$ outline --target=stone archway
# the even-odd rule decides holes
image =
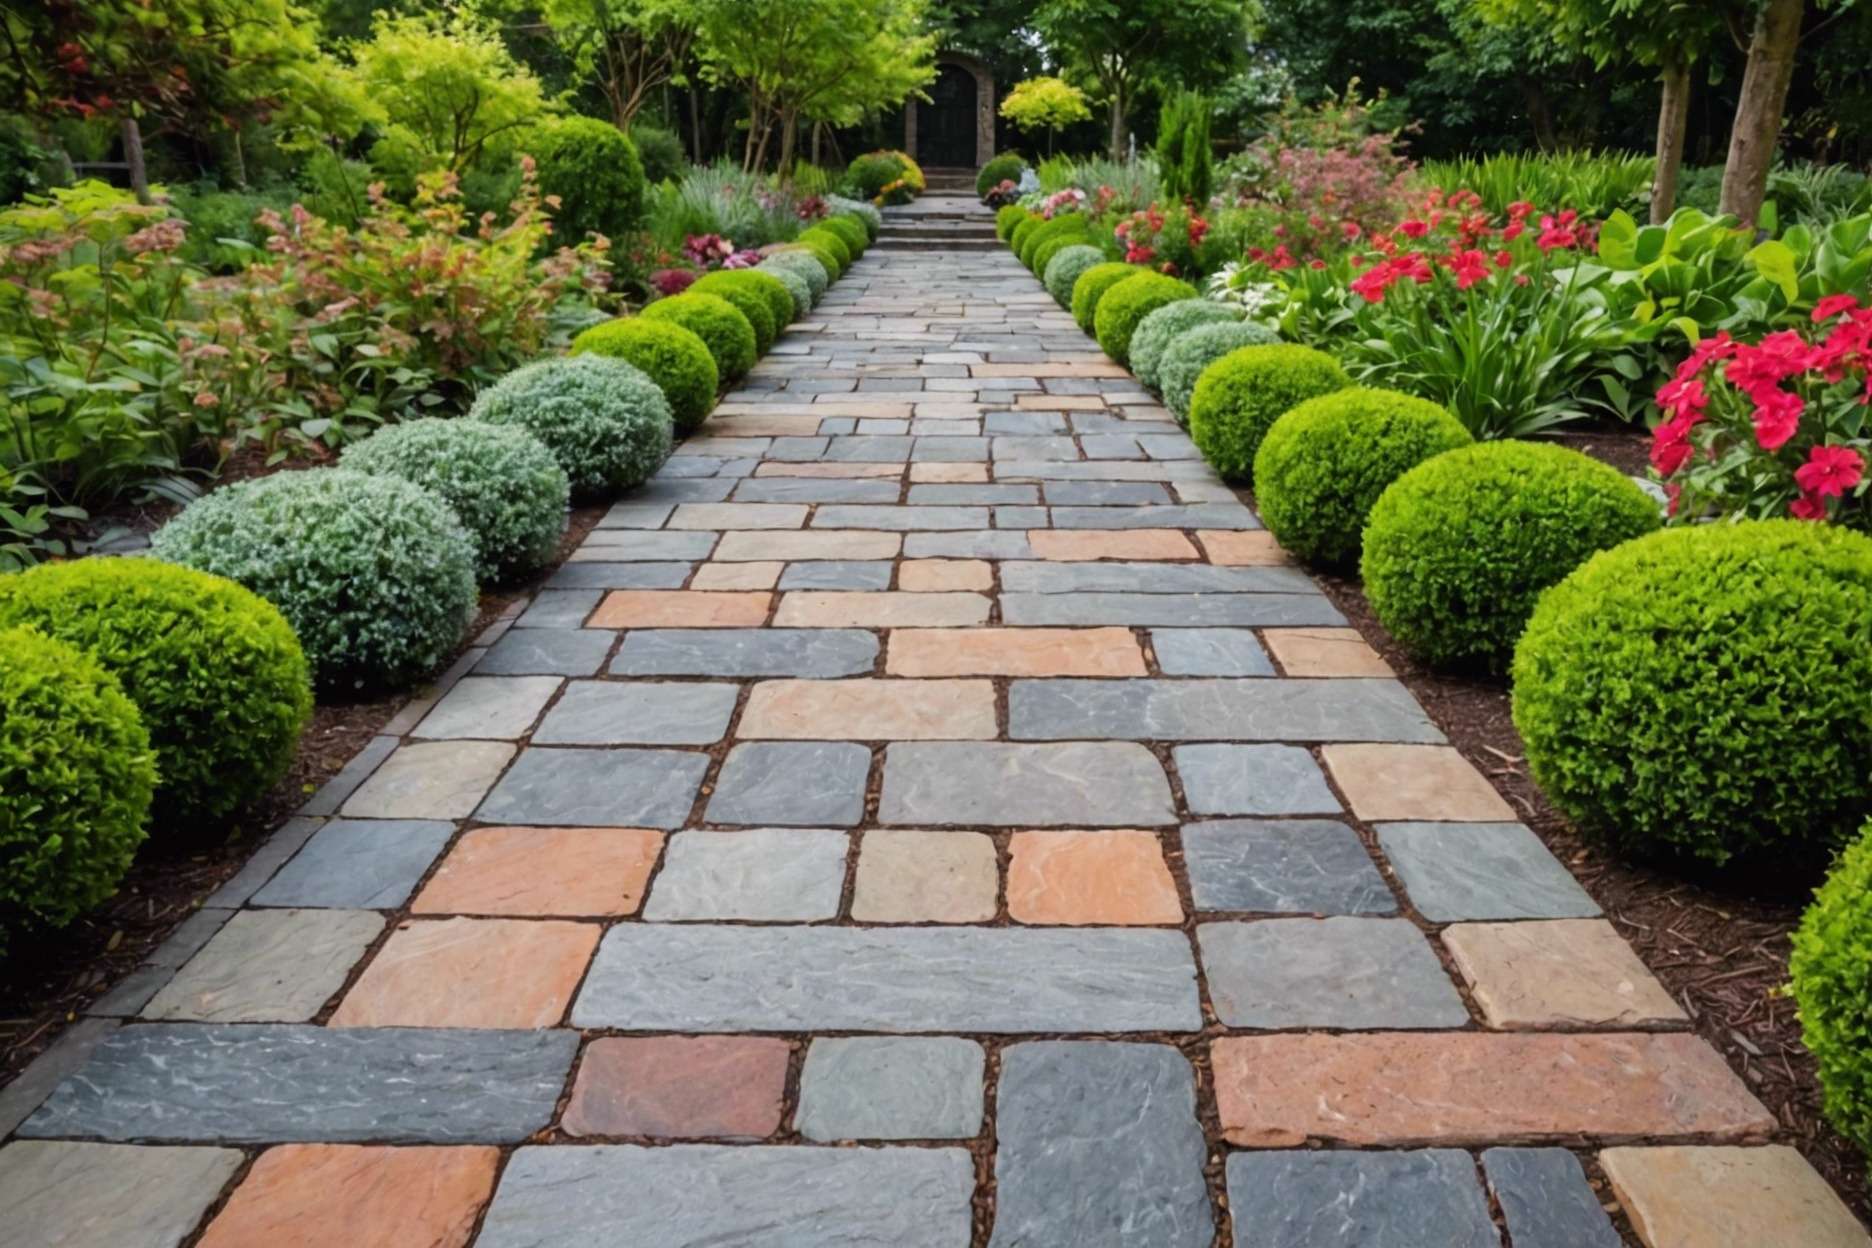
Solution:
[[[974,57],[958,52],[942,52],[936,56],[937,77],[927,90],[929,101],[913,100],[906,105],[904,150],[925,167],[979,167],[994,156],[996,91],[993,76],[986,64]]]

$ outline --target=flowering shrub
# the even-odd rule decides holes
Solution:
[[[684,293],[701,275],[693,269],[671,268],[654,270],[650,276],[651,287],[660,295],[671,296]]]
[[[1125,262],[1154,267],[1160,272],[1171,275],[1198,275],[1212,267],[1213,247],[1205,254],[1204,244],[1210,229],[1209,222],[1186,206],[1176,205],[1166,209],[1154,204],[1134,213],[1116,225],[1113,232],[1125,250]]]
[[[706,268],[723,263],[735,253],[733,241],[712,233],[703,235],[691,235],[686,237],[683,244],[683,255],[693,264]]]
[[[998,209],[1015,203],[1019,198],[1021,193],[1018,185],[1013,179],[1004,179],[983,193],[982,200],[984,204]]]

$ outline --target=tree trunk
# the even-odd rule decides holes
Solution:
[[[126,116],[121,123],[122,141],[132,189],[138,202],[146,205],[152,202],[149,187],[146,163],[139,123],[135,118]]]
[[[1111,90],[1110,115],[1109,156],[1115,162],[1122,162],[1124,158],[1124,138],[1126,125],[1125,104],[1122,86],[1114,85]]]
[[[1737,216],[1745,225],[1753,225],[1761,208],[1781,126],[1783,111],[1791,80],[1806,0],[1767,0],[1754,25],[1722,183],[1720,210]]]
[[[238,188],[244,190],[248,188],[248,181],[242,132],[238,127],[232,131],[232,155],[233,172]]]
[[[797,116],[791,112],[783,110],[781,120],[781,143],[778,161],[776,167],[782,178],[790,177],[797,141]]]
[[[1656,144],[1656,168],[1650,211],[1651,223],[1661,223],[1668,219],[1674,207],[1686,133],[1691,91],[1689,62],[1676,58],[1664,60],[1661,72],[1662,87]]]
[[[1551,109],[1546,93],[1538,81],[1529,77],[1522,77],[1519,82],[1527,109],[1537,148],[1544,152],[1553,152],[1560,146],[1556,132]]]

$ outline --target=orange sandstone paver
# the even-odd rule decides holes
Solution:
[[[395,1147],[334,1144],[286,1144],[265,1151],[199,1240],[199,1248],[462,1248],[469,1243],[479,1211],[491,1195],[500,1153],[495,1147]]]
[[[1161,561],[1199,559],[1200,553],[1183,532],[1166,529],[1093,530],[1034,529],[1028,533],[1030,547],[1038,558],[1052,561],[1145,560]]]
[[[984,623],[989,615],[990,599],[972,592],[840,591],[792,591],[784,594],[774,622],[777,627],[863,628],[954,627]]]
[[[1269,532],[1258,530],[1238,531],[1226,530],[1201,530],[1197,534],[1210,563],[1226,566],[1273,566],[1288,563],[1288,559]]]
[[[764,1037],[718,1036],[599,1038],[587,1047],[562,1124],[571,1135],[635,1135],[681,1139],[714,1138],[759,1139],[770,1135],[779,1127],[791,1047],[786,1040]]]
[[[608,593],[588,621],[593,628],[734,628],[757,627],[765,621],[774,595],[768,592],[732,592],[625,590]]]
[[[1038,677],[1063,676],[1102,677],[1140,677],[1147,674],[1140,646],[1129,629],[1110,627],[1085,629],[1047,628],[897,629],[889,634],[886,669],[891,675],[919,677],[976,675]]]
[[[898,569],[899,589],[912,592],[988,591],[993,585],[992,566],[987,561],[963,559],[922,559],[904,561]]]
[[[1517,813],[1458,751],[1448,746],[1378,743],[1324,745],[1321,755],[1355,815],[1368,821],[1514,821]]]
[[[1288,676],[1295,677],[1390,677],[1395,673],[1381,656],[1365,642],[1356,629],[1315,627],[1311,628],[1278,628],[1263,630],[1262,640]]]
[[[994,844],[987,835],[977,832],[876,829],[863,833],[855,877],[851,917],[858,922],[895,923],[986,923],[995,917],[999,887],[999,870]]]
[[[596,924],[537,920],[453,918],[436,921],[413,921],[396,930],[340,1004],[330,1023],[337,1027],[444,1027],[545,1028],[560,1021],[597,944],[600,930]]]
[[[1830,1186],[1794,1148],[1778,1145],[1753,1148],[1710,1146],[1614,1147],[1599,1154],[1601,1163],[1640,1240],[1649,1248],[1767,1248],[1771,1245],[1805,1248],[1872,1248],[1872,1239]]]
[[[662,849],[664,834],[656,830],[621,828],[482,827],[465,832],[412,905],[415,913],[509,916],[523,915],[604,916],[636,913],[650,874]]]
[[[988,680],[772,680],[754,685],[735,733],[739,739],[868,740],[926,740],[991,739],[997,735],[993,685]]]
[[[1440,934],[1490,1026],[1498,1028],[1629,1025],[1683,1021],[1685,1014],[1608,921],[1591,919],[1507,923],[1464,923],[1448,927]]]
[[[1061,831],[1018,831],[1011,839],[1007,892],[1010,917],[1022,923],[1066,925],[1144,925],[1182,922],[1183,911],[1157,835],[1137,830]]]

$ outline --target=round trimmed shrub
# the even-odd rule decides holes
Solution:
[[[1154,393],[1162,393],[1158,369],[1164,352],[1174,338],[1200,325],[1240,321],[1245,316],[1240,308],[1200,298],[1191,298],[1164,305],[1153,310],[1139,322],[1131,340],[1129,367],[1139,381]]]
[[[808,249],[789,245],[766,256],[759,266],[764,269],[785,269],[796,274],[806,282],[809,288],[811,302],[815,305],[828,289],[832,279],[830,269]]]
[[[691,284],[681,297],[712,296],[728,303],[744,317],[754,334],[754,357],[748,361],[748,368],[770,349],[779,329],[774,320],[771,306],[763,293],[736,282],[719,282],[704,289],[704,283],[717,274],[708,274]]]
[[[683,141],[676,133],[662,127],[639,122],[632,125],[628,135],[636,149],[643,167],[646,184],[653,186],[682,176],[689,164]]]
[[[978,172],[976,187],[978,197],[983,199],[1003,181],[1019,181],[1026,165],[1022,157],[1014,153],[1001,153],[988,160]]]
[[[1648,857],[1685,856],[1719,864],[1736,855],[1787,858],[1840,846],[1872,808],[1872,537],[1795,519],[1665,528],[1596,555],[1542,596],[1514,652],[1512,712],[1534,777],[1551,800],[1583,830],[1623,850]]]
[[[1049,293],[1061,308],[1070,309],[1075,287],[1079,277],[1092,268],[1105,262],[1105,255],[1099,247],[1075,241],[1060,249],[1048,263],[1044,271],[1043,281]]]
[[[704,275],[691,285],[690,290],[702,293],[718,293],[731,289],[745,289],[753,292],[763,299],[777,335],[791,323],[794,317],[794,301],[786,287],[770,275],[753,268],[728,270],[718,270]]]
[[[1254,459],[1255,498],[1262,520],[1282,547],[1298,557],[1327,566],[1345,565],[1357,558],[1368,514],[1389,485],[1421,462],[1444,452],[1473,444],[1467,429],[1444,407],[1424,399],[1392,391],[1355,387],[1302,402],[1275,420]]]
[[[549,123],[528,140],[528,149],[535,159],[541,196],[559,196],[559,206],[551,212],[555,237],[569,245],[581,241],[591,232],[616,240],[639,228],[644,216],[645,171],[632,139],[609,123],[586,117],[571,117]]]
[[[795,267],[771,264],[765,259],[753,271],[765,273],[779,281],[792,302],[792,320],[806,316],[811,310],[813,303],[812,289],[802,271]]]
[[[856,217],[865,228],[868,242],[875,242],[882,229],[883,219],[881,211],[871,203],[834,194],[825,197],[825,202],[834,215]]]
[[[1039,272],[1036,262],[1038,247],[1055,239],[1090,240],[1091,233],[1085,218],[1080,214],[1074,213],[1039,222],[1017,234],[1017,254],[1023,265],[1033,271]]]
[[[1872,1154],[1872,980],[1865,969],[1872,964],[1872,821],[1868,823],[1838,861],[1793,934],[1789,971],[1805,1044],[1816,1060],[1825,1114],[1836,1130],[1863,1150]]]
[[[0,955],[11,930],[62,927],[113,893],[144,837],[157,773],[147,734],[137,710],[112,675],[76,647],[23,628],[0,629]]]
[[[613,319],[588,328],[572,339],[573,354],[588,353],[624,361],[644,372],[663,393],[670,406],[675,432],[686,434],[700,425],[714,406],[720,385],[719,371],[706,343],[696,334],[673,321],[634,317]],[[805,282],[792,274],[805,293]]]
[[[1504,669],[1541,594],[1594,554],[1650,532],[1661,523],[1657,503],[1625,475],[1578,452],[1552,445],[1507,441],[1465,447],[1427,461],[1401,474],[1373,505],[1364,536],[1363,574],[1368,596],[1381,622],[1406,648],[1434,665]],[[1260,472],[1276,437],[1271,432],[1256,465],[1257,496],[1268,516]]]
[[[113,676],[136,708],[153,746],[159,782],[153,807],[157,826],[177,829],[204,822],[214,824],[265,794],[285,774],[312,708],[309,667],[299,641],[281,613],[265,600],[230,580],[148,558],[96,558],[39,566],[21,575],[0,578],[0,628],[26,627],[78,648]]]
[[[1019,203],[1003,205],[996,213],[996,233],[998,238],[1005,243],[1009,242],[1016,227],[1023,222],[1037,217]]]
[[[856,259],[856,255],[847,244],[843,236],[821,223],[802,232],[795,241],[802,244],[815,245],[833,256],[838,265],[838,272],[841,276]]]
[[[661,389],[642,371],[622,361],[593,354],[540,360],[510,372],[478,396],[468,418],[522,428],[542,442],[566,475],[574,498],[597,498],[631,489],[650,477],[670,455],[674,421]]]
[[[732,303],[718,294],[696,293],[692,290],[649,303],[639,315],[643,318],[674,323],[689,330],[703,340],[715,362],[721,379],[730,382],[743,376],[752,368],[758,357],[759,343],[758,333],[741,304]],[[757,297],[742,295],[744,304],[755,303]],[[764,300],[759,300],[764,314]]]
[[[1249,480],[1255,456],[1268,430],[1279,417],[1302,401],[1346,388],[1351,383],[1335,361],[1322,352],[1290,344],[1243,346],[1221,357],[1201,372],[1188,407],[1191,437],[1202,454],[1225,480]],[[1189,340],[1247,329],[1253,322],[1200,327],[1173,343],[1164,367],[1168,391],[1173,367],[1182,367],[1182,345]]]
[[[477,605],[473,540],[451,508],[434,494],[401,479],[333,468],[282,473],[221,488],[193,503],[154,535],[151,547],[158,558],[236,581],[276,606],[298,636],[319,687],[330,690],[400,686],[430,674],[454,652]]]
[[[1037,214],[1030,214],[1024,219],[1015,223],[1007,239],[1008,245],[1018,258],[1022,255],[1026,241],[1033,231],[1045,225],[1051,224],[1051,220]]]
[[[1111,288],[1097,304],[1094,323],[1095,335],[1102,350],[1118,364],[1128,364],[1130,344],[1138,324],[1151,312],[1169,304],[1196,297],[1197,291],[1187,283],[1160,273],[1140,272]]]
[[[1120,262],[1096,264],[1087,269],[1074,284],[1070,307],[1074,320],[1085,333],[1093,333],[1097,306],[1106,292],[1119,283],[1141,272],[1138,266]]]
[[[817,222],[816,228],[828,230],[838,235],[847,248],[854,260],[862,255],[870,244],[870,235],[864,224],[852,216],[844,215],[830,215]]]
[[[1230,323],[1200,325],[1177,336],[1165,349],[1157,368],[1165,404],[1179,423],[1188,427],[1193,397],[1199,380],[1211,364],[1244,347],[1280,344],[1276,330],[1258,322],[1242,320]]]
[[[1089,245],[1090,235],[1086,233],[1068,234],[1047,239],[1033,250],[1033,262],[1030,269],[1044,281],[1044,276],[1053,259],[1062,251],[1069,248]]]
[[[476,576],[484,583],[497,583],[533,572],[550,561],[565,530],[570,481],[548,449],[526,429],[483,422],[429,418],[386,427],[344,452],[343,467],[375,475],[396,477],[431,491],[450,506],[476,543]]]
[[[849,262],[842,248],[833,235],[830,242],[827,235],[812,237],[803,234],[786,246],[806,253],[817,260],[827,275],[828,283],[837,281],[842,275]]]

